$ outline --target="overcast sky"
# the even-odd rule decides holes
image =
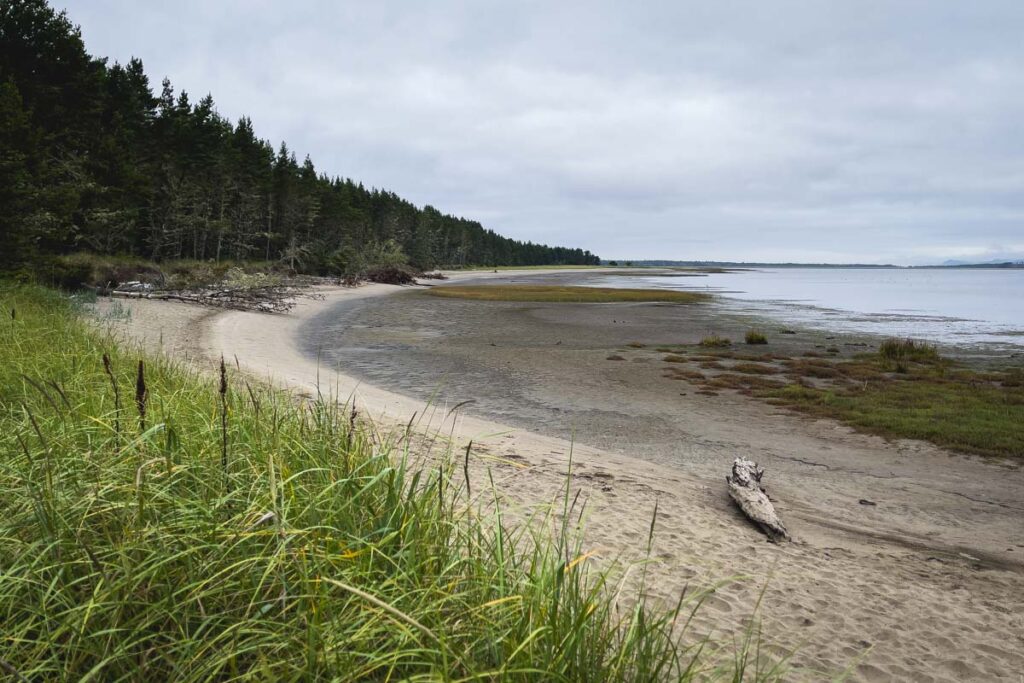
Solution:
[[[156,90],[164,75],[195,99],[211,92],[222,116],[251,115],[258,134],[312,158],[318,170],[394,191],[413,201],[470,218],[511,237],[587,248],[606,258],[914,263],[1024,257],[1024,2],[1006,1],[706,2],[372,2],[221,0],[76,0],[65,4],[92,54],[123,62],[139,56]]]

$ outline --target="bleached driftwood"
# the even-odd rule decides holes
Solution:
[[[726,477],[730,495],[746,516],[761,528],[773,542],[790,539],[789,534],[777,514],[771,502],[760,483],[764,470],[754,462],[743,458],[735,458],[731,475]]]
[[[231,288],[225,287],[196,290],[158,290],[135,288],[127,290],[120,288],[108,292],[113,297],[138,298],[178,301],[231,309],[281,313],[289,311],[294,305],[296,296],[311,294],[302,288],[290,286],[267,286],[252,288]]]

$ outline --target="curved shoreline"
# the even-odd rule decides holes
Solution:
[[[368,415],[379,424],[404,428],[415,411],[418,429],[454,435],[459,446],[473,438],[473,490],[487,490],[487,470],[492,469],[503,503],[525,513],[554,501],[564,489],[570,449],[573,462],[572,488],[581,490],[587,502],[588,547],[601,562],[641,557],[655,502],[658,506],[653,549],[647,570],[651,596],[672,603],[685,585],[709,585],[736,575],[756,576],[757,580],[726,585],[710,597],[692,627],[697,635],[713,633],[726,642],[742,630],[744,617],[769,575],[762,616],[770,651],[779,654],[801,644],[793,661],[796,680],[819,680],[816,672],[843,669],[858,656],[867,655],[852,680],[904,680],[919,675],[922,680],[1011,680],[1023,666],[1024,628],[1024,575],[951,552],[937,555],[928,538],[872,536],[827,519],[803,521],[823,516],[821,509],[808,508],[788,491],[779,504],[784,518],[791,519],[800,542],[772,547],[738,515],[716,483],[678,467],[665,466],[476,418],[438,405],[424,416],[425,402],[358,380],[304,355],[297,335],[308,320],[338,304],[384,296],[404,289],[386,285],[369,285],[355,289],[325,290],[323,300],[301,300],[291,313],[281,316],[169,306],[158,302],[132,302],[128,333],[148,338],[152,349],[159,329],[165,347],[181,356],[183,350],[210,359],[224,355],[252,375],[309,396],[353,397],[361,415]],[[480,273],[465,273],[455,279],[488,277]]]

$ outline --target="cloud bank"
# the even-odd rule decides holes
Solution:
[[[344,3],[315,0],[288,3],[184,0],[161,7],[127,0],[79,0],[65,6],[92,53],[121,61],[140,56],[157,88],[163,75],[195,97],[212,92],[220,112],[231,119],[250,114],[260,135],[311,156],[320,171],[356,179],[479,221],[511,237],[585,247],[607,258],[926,263],[1024,256],[1024,6],[1017,2],[872,2],[563,3],[435,2]]]

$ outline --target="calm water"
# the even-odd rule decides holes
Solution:
[[[825,329],[924,339],[947,344],[987,344],[1024,347],[1024,269],[858,269],[780,268],[709,274],[699,277],[609,276],[594,278],[590,284],[602,286],[660,288],[709,291],[721,295],[726,306],[740,312],[770,317],[804,326]]]

